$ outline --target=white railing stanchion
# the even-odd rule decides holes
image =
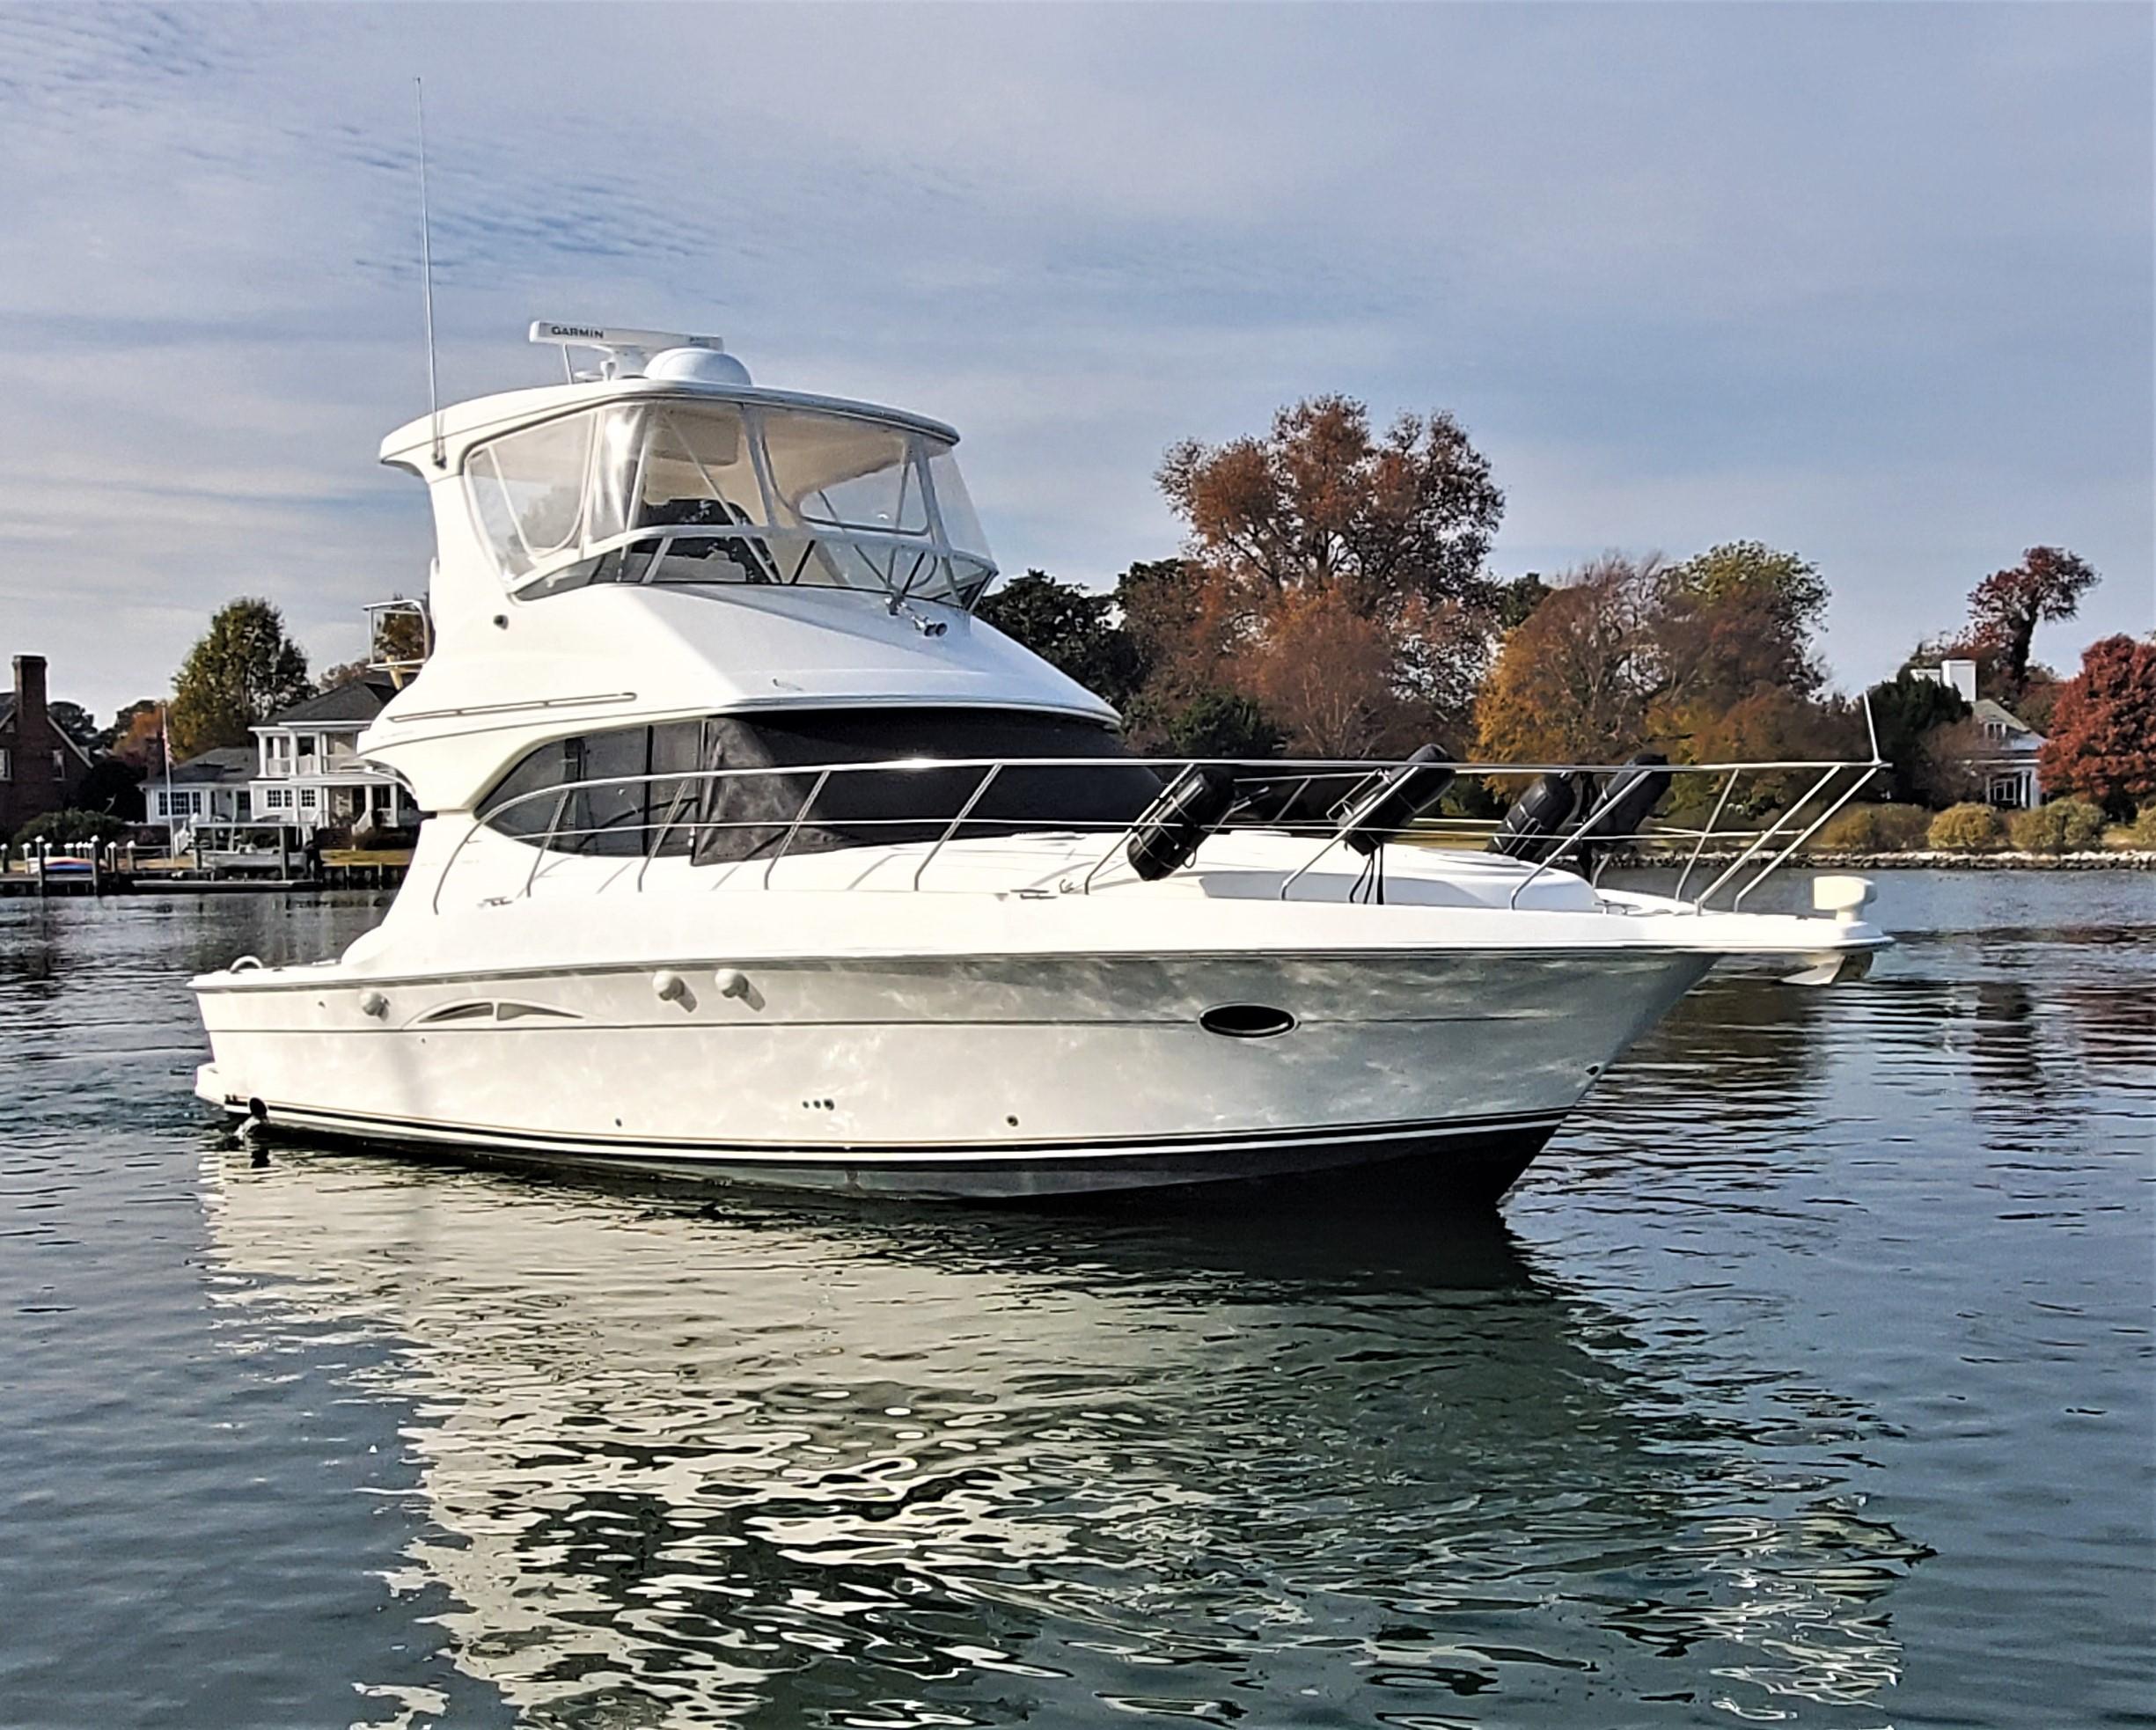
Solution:
[[[560,830],[560,825],[574,787],[566,785],[560,792],[544,838],[534,853],[525,883],[518,898],[527,898],[531,896],[540,864],[545,861]]]
[[[833,768],[827,766],[821,771],[784,833],[778,849],[766,862],[761,887],[768,889],[776,863],[786,855],[814,803],[833,772]]]
[[[1720,795],[1705,826],[1702,831],[1671,894],[1671,899],[1682,900],[1683,890],[1709,839],[1714,835],[1720,816],[1740,777],[1741,771],[1733,770],[1726,781]]]
[[[686,797],[687,783],[685,780],[670,804],[666,817],[656,836],[646,848],[634,883],[634,891],[641,893],[645,876],[652,861],[663,847]],[[691,849],[693,853],[694,840],[692,835]]]
[[[1835,765],[1830,766],[1805,794],[1764,831],[1704,890],[1697,904],[1703,912],[1715,892],[1739,872],[1743,866],[1779,836],[1792,815],[1804,808],[1827,787],[1846,765]]]
[[[1792,854],[1852,800],[1878,773],[1877,768],[1867,768],[1856,777],[1850,788],[1838,798],[1824,809],[1815,821],[1755,875],[1733,898],[1731,912],[1740,910],[1744,898],[1774,872]]]
[[[910,888],[918,892],[924,872],[977,806],[1004,766],[999,763],[990,766],[976,788],[917,866]]]

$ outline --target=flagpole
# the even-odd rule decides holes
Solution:
[[[160,703],[160,753],[163,760],[168,860],[176,857],[176,833],[172,776],[172,757],[169,740],[169,710],[167,705]]]

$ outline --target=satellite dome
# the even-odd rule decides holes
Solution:
[[[719,385],[749,385],[752,381],[747,369],[737,358],[719,349],[704,347],[677,347],[665,349],[653,356],[643,370],[646,378]]]

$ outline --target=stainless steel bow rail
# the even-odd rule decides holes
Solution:
[[[774,850],[722,861],[729,868],[760,867],[762,888],[794,847],[834,777],[976,771],[979,778],[953,816],[859,817],[826,813],[824,819],[854,832],[942,825],[913,864],[909,888],[919,891],[930,867],[953,840],[992,839],[994,835],[1101,834],[1108,844],[1082,876],[1062,881],[1067,892],[1090,893],[1132,833],[1133,823],[980,816],[978,809],[997,780],[1014,770],[1082,772],[1136,768],[1154,771],[1166,788],[1194,767],[1232,770],[1239,789],[1294,788],[1283,803],[1290,809],[1312,789],[1339,782],[1344,792],[1383,772],[1423,766],[1404,760],[1088,758],[935,759],[713,768],[594,778],[543,787],[483,808],[452,850],[433,887],[432,907],[440,912],[444,888],[474,838],[523,847],[531,857],[516,895],[490,895],[490,904],[530,897],[548,858],[599,854],[599,838],[610,844],[605,856],[636,866],[628,882],[641,892],[651,864],[675,837],[693,854],[702,835],[732,830],[780,831]],[[1715,896],[1728,888],[1733,912],[1888,766],[1875,755],[1868,760],[1789,760],[1651,766],[1672,777],[1720,777],[1719,792],[1704,827],[1664,823],[1617,834],[1596,829],[1594,808],[1512,889],[1510,905],[1536,881],[1561,868],[1589,875],[1588,858],[1619,845],[1691,843],[1672,896],[1678,899],[1715,844],[1741,849],[1690,903],[1694,913],[1711,911]],[[722,817],[706,816],[716,782],[780,778],[810,781],[791,817]],[[1814,773],[1805,792],[1762,828],[1723,827],[1722,820],[1746,776]],[[571,826],[565,821],[578,795],[622,795],[628,788],[670,789],[661,820]],[[1279,887],[1280,899],[1310,874],[1345,838],[1326,818],[1289,816],[1228,826],[1311,839],[1315,851]],[[1518,784],[1544,774],[1615,776],[1638,771],[1639,765],[1461,762],[1444,765],[1456,773]],[[1415,835],[1441,842],[1447,837],[1486,838],[1497,832],[1494,821],[1440,817],[1416,822]],[[544,828],[526,834],[502,826],[506,815],[553,801]],[[733,881],[735,869],[716,871],[713,887]],[[632,850],[620,847],[629,837],[649,838]],[[615,873],[597,889],[614,886],[625,873]]]

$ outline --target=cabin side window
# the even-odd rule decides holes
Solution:
[[[669,777],[693,773],[700,762],[700,722],[604,730],[554,741],[529,751],[496,786],[482,805],[481,820],[502,832],[561,852],[603,856],[640,856],[655,849],[661,855],[682,854],[689,849],[695,783]]]
[[[480,821],[500,832],[557,851],[610,856],[688,854],[699,864],[877,845],[935,841],[963,813],[966,839],[1067,830],[1097,832],[1126,827],[1160,791],[1159,776],[1133,761],[1112,729],[1078,718],[1000,710],[872,708],[739,716],[597,732],[551,742],[528,751],[480,804]],[[1023,759],[1078,759],[1045,767],[1011,766]],[[904,764],[900,771],[875,773],[879,764]]]

